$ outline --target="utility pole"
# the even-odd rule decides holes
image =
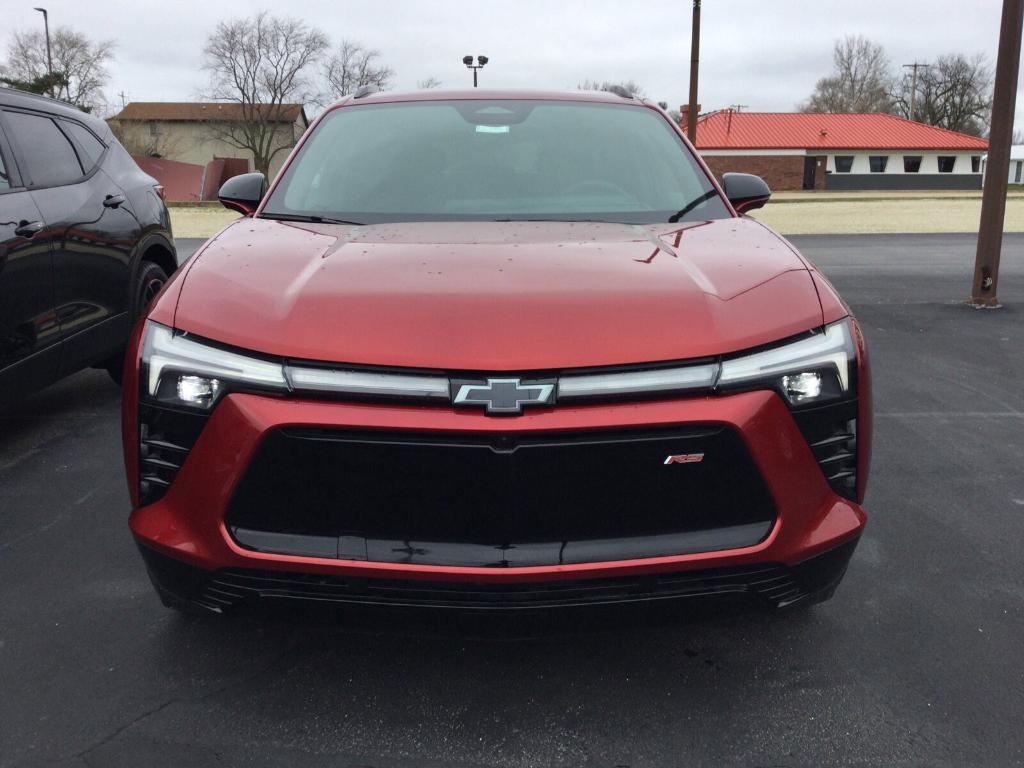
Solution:
[[[123,90],[119,92],[118,96],[120,97],[122,105],[122,109],[124,109],[126,105],[126,94]]]
[[[693,0],[692,24],[691,29],[691,51],[690,74],[688,117],[687,134],[692,144],[696,147],[697,137],[697,127],[699,106],[698,101],[698,79],[700,24],[700,16],[701,0]]]
[[[37,7],[33,9],[42,13],[44,18],[44,23],[48,70],[48,74],[52,79],[53,71],[50,37],[48,23],[48,14],[47,9],[41,7]],[[52,83],[50,88],[51,92],[51,97],[54,96]]]
[[[928,68],[930,64],[915,62],[911,64],[904,64],[903,67],[912,69],[912,85],[909,109],[909,120],[915,120],[915,109],[918,73],[918,68]]]
[[[998,269],[1000,260],[1008,178],[1009,160],[1021,48],[1022,26],[1024,22],[1024,0],[1004,0],[1003,4],[995,76],[987,168],[985,175],[976,259],[970,304],[977,308],[994,308],[999,306],[997,298]]]

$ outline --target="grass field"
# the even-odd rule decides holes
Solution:
[[[981,205],[980,197],[974,198],[939,197],[927,199],[904,198],[819,200],[769,203],[763,210],[753,212],[754,217],[784,234],[945,233],[976,232],[979,224]],[[1004,232],[1024,232],[1024,197],[1012,196],[1007,198]]]
[[[979,192],[904,192],[900,193],[868,192],[829,193],[825,192],[782,192],[763,209],[752,215],[783,234],[940,233],[976,232],[980,217],[981,198]],[[175,237],[209,237],[236,217],[234,213],[218,206],[170,206]],[[1004,232],[1024,232],[1024,193],[1014,190],[1008,195]]]
[[[220,206],[177,206],[170,204],[169,208],[174,236],[184,238],[209,237],[233,220],[239,215]]]

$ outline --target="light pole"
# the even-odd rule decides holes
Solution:
[[[53,71],[50,39],[48,23],[48,14],[47,9],[41,7],[37,7],[33,9],[42,13],[44,18],[44,22],[46,45],[48,70],[48,74],[52,77]]]
[[[475,57],[468,55],[463,57],[462,61],[467,67],[473,71],[473,86],[475,89],[478,85],[478,77],[477,72],[487,64],[489,60],[488,56],[480,55],[476,57],[477,64],[473,63]]]

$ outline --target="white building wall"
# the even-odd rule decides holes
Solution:
[[[1024,183],[1024,145],[1015,145],[1011,147],[1010,158],[1008,173],[1008,183],[1013,184],[1019,184]]]
[[[904,151],[840,152],[829,154],[827,170],[831,173],[836,173],[835,157],[852,155],[854,159],[849,174],[871,174],[869,157],[883,155],[889,158],[886,168],[885,174],[904,174],[904,156],[920,156],[922,160],[918,174],[939,174],[938,156],[952,156],[956,158],[952,174],[962,174],[981,173],[972,170],[972,156],[979,157],[983,154],[979,152],[967,152],[917,151],[908,150]]]

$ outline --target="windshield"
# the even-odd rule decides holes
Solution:
[[[362,223],[468,220],[587,220],[646,223],[724,218],[730,214],[707,177],[663,115],[643,106],[543,100],[457,100],[347,106],[329,113],[305,142],[264,208],[263,217],[316,217]]]

